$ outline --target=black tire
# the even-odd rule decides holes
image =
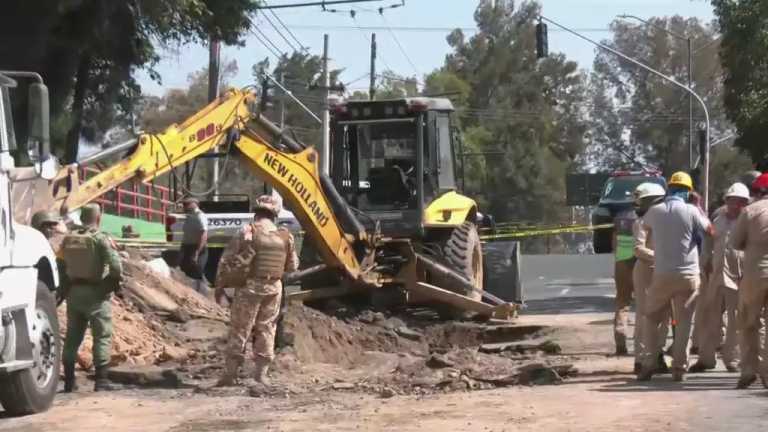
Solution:
[[[593,249],[595,254],[601,254],[612,253],[613,251],[612,245],[613,229],[607,228],[609,229],[603,229],[595,230],[593,234]]]
[[[473,282],[477,291],[467,292],[460,288],[451,285],[450,280],[443,280],[437,277],[433,277],[433,281],[440,287],[465,295],[477,301],[481,301],[484,283],[483,264],[483,258],[480,238],[476,225],[470,222],[464,222],[463,224],[453,229],[441,248],[446,262],[449,267]],[[472,313],[441,305],[436,308],[442,317],[449,318],[468,318]]]
[[[33,414],[45,411],[50,407],[56,394],[59,380],[61,343],[57,317],[55,296],[46,283],[38,280],[36,295],[35,328],[42,333],[35,333],[33,341],[35,348],[35,368],[14,372],[0,379],[0,402],[8,414],[15,416]],[[41,352],[49,353],[41,356]]]

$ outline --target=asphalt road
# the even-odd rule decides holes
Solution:
[[[583,313],[606,312],[611,311],[615,293],[613,277],[613,255],[608,254],[600,255],[525,255],[521,257],[521,278],[525,303],[524,313]]]

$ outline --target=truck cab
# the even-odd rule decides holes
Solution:
[[[592,214],[592,225],[612,224],[617,214],[633,208],[634,199],[633,194],[636,187],[645,182],[657,183],[665,187],[666,182],[659,171],[615,171],[609,177],[603,187],[599,202]],[[593,236],[593,244],[594,252],[598,254],[614,252],[612,243],[614,228],[595,229]]]
[[[17,81],[0,70],[0,403],[9,415],[22,415],[40,412],[50,408],[56,392],[59,378],[60,339],[54,291],[59,281],[55,255],[48,241],[41,233],[14,217],[21,212],[15,212],[12,190],[16,186],[51,178],[56,169],[50,164],[56,162],[49,156],[48,113],[48,99],[47,90],[38,74],[13,72],[14,77],[33,78],[35,82],[29,85],[29,97],[30,121],[27,142],[36,152],[32,167],[17,167],[13,155],[17,148],[17,141],[11,109],[11,91],[17,87]]]

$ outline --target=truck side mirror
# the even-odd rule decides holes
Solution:
[[[38,162],[43,162],[50,158],[50,120],[49,95],[47,87],[41,83],[34,83],[29,85],[28,102],[28,117],[29,137],[28,139],[29,149],[36,147],[38,158]]]

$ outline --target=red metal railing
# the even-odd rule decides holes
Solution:
[[[165,224],[168,210],[173,208],[174,203],[170,200],[171,192],[169,188],[152,184],[145,184],[135,181],[131,181],[120,185],[101,196],[94,201],[99,203],[106,212],[112,214],[146,220],[152,222],[156,221]],[[100,172],[98,168],[88,167],[81,168],[80,179],[84,181]]]

